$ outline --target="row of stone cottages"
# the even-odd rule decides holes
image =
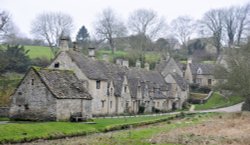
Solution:
[[[139,68],[140,64],[138,62],[136,68],[129,68],[127,60],[120,65],[116,65],[102,61],[95,60],[95,54],[94,49],[89,49],[89,57],[82,55],[76,47],[72,49],[68,47],[68,43],[67,39],[61,39],[60,51],[56,57],[48,68],[39,68],[33,67],[28,71],[12,96],[12,101],[9,114],[11,118],[16,119],[39,120],[69,120],[71,116],[76,116],[89,118],[93,116],[108,115],[114,115],[126,113],[138,113],[139,109],[143,108],[144,112],[151,112],[157,110],[165,111],[182,108],[183,103],[186,101],[189,93],[188,83],[185,81],[182,68],[171,58],[166,59],[156,66],[156,70],[152,71],[153,70]]]

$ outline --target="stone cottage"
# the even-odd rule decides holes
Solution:
[[[190,59],[187,64],[186,70],[185,73],[185,78],[190,84],[195,83],[200,85],[201,86],[211,86],[215,85],[216,81],[213,74],[214,69],[215,65],[213,64],[197,63],[193,63]]]
[[[100,61],[95,59],[95,53],[94,48],[89,48],[89,56],[82,55],[76,46],[69,49],[67,39],[62,39],[60,43],[60,51],[50,65],[45,69],[39,69],[31,68],[26,75],[13,96],[12,105],[10,112],[11,117],[14,118],[48,120],[67,120],[72,116],[76,115],[86,117],[105,115],[116,115],[126,113],[137,113],[143,109],[143,112],[164,111],[180,108],[187,98],[189,90],[187,84],[183,78],[183,73],[178,64],[170,57],[159,64],[158,69],[154,70],[149,70],[149,64],[144,64],[145,68],[141,68],[141,64],[138,60],[135,68],[130,68],[128,60],[120,60],[120,65],[112,64],[105,61]]]
[[[69,120],[71,116],[91,117],[92,114],[91,109],[91,102],[92,98],[85,87],[85,82],[79,80],[75,75],[73,71],[65,70],[44,69],[31,67],[22,80],[12,96],[10,110],[9,114],[10,118],[14,119],[33,120]]]
[[[189,85],[187,81],[186,81],[184,77],[183,65],[177,62],[172,58],[168,56],[166,58],[162,60],[159,64],[156,65],[156,70],[159,71],[164,78],[165,82],[169,85],[168,95],[170,96],[168,104],[169,104],[168,107],[170,109],[181,109],[184,102],[186,102],[187,99],[189,95]]]

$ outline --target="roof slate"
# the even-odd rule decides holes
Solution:
[[[38,75],[42,81],[52,93],[53,94],[54,94],[56,98],[65,99],[92,99],[91,95],[88,93],[87,89],[83,87],[84,85],[82,81],[78,80],[74,73],[72,71],[68,70],[64,70],[44,69],[39,69],[33,68],[33,69]]]
[[[200,68],[202,71],[203,72],[200,74],[204,75],[211,75],[213,74],[214,66],[213,64],[209,64],[199,63],[191,63],[190,65],[189,63],[191,71],[193,75],[197,75],[197,70]]]

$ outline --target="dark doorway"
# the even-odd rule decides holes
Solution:
[[[176,110],[176,102],[173,102],[172,105],[172,109],[173,111]]]

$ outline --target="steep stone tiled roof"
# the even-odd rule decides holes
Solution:
[[[87,89],[83,87],[83,82],[78,79],[77,78],[74,73],[73,71],[67,70],[60,70],[48,69],[34,68],[33,66],[32,70],[34,70],[41,80],[56,98],[65,99],[92,99],[91,95],[88,93]]]
[[[186,90],[187,88],[187,84],[188,84],[186,80],[182,77],[176,73],[172,73],[174,74],[171,74],[175,80],[178,86],[181,86],[179,87],[183,90]]]
[[[107,77],[111,82],[112,80],[115,88],[115,93],[114,91],[115,96],[121,96],[122,89],[125,75],[126,75],[126,70],[127,68],[122,66],[109,63],[104,62],[96,61],[97,64],[98,62],[101,68],[103,73],[106,74]]]
[[[141,86],[142,84],[147,82],[148,88],[149,89],[153,89],[157,86],[159,86],[161,91],[167,91],[168,87],[162,75],[157,71],[148,71],[144,69],[134,68],[128,68],[121,66],[113,64],[90,59],[87,57],[83,56],[76,52],[71,51],[67,52],[72,59],[86,75],[88,78],[98,80],[96,79],[102,80],[113,81],[113,82],[115,89],[115,96],[121,96],[122,89],[125,76],[128,80],[128,84],[130,91],[130,93],[133,98],[137,97],[138,86]],[[139,88],[142,89],[142,87]]]
[[[169,59],[160,61],[159,64],[156,65],[155,69],[160,72],[162,72],[165,68],[169,62],[171,58]]]
[[[71,58],[84,73],[89,79],[102,80],[107,80],[108,78],[106,74],[104,73],[103,72],[102,67],[103,67],[101,63],[98,63],[82,55],[81,53],[73,51],[67,51],[67,52]]]
[[[155,99],[167,99],[167,96],[166,96],[160,92],[159,93],[155,92],[155,94],[154,92],[152,98]]]
[[[202,71],[203,72],[200,74],[204,75],[212,75],[214,70],[214,65],[212,64],[196,63],[191,63],[193,64],[189,64],[190,66],[191,71],[193,75],[197,75],[197,70],[200,68]]]
[[[138,88],[139,85],[140,87],[142,83],[146,83],[148,87],[148,89],[153,89],[157,87],[160,87],[163,91],[165,87],[167,90],[167,85],[160,73],[156,71],[147,71],[143,69],[133,68],[132,68],[128,70],[127,75],[129,83],[130,93],[131,91],[131,96],[135,98],[137,94]]]

